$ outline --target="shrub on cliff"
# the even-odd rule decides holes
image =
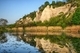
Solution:
[[[73,15],[72,20],[72,24],[76,25],[80,25],[80,7],[78,7]]]

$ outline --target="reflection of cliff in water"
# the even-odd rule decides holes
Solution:
[[[36,38],[35,40],[36,42],[36,46],[39,50],[43,52],[44,49],[45,53],[69,53],[69,52],[68,48],[64,46],[65,47],[62,46],[61,48],[60,45],[56,44],[57,43],[52,43],[48,40],[44,40],[43,38],[41,39]],[[42,49],[43,49],[43,50],[42,51]]]
[[[38,48],[41,53],[76,53],[71,41],[70,40],[63,32],[62,35],[61,35],[57,34],[57,35],[47,35],[43,36],[44,35],[37,36],[39,35],[29,35],[27,34],[23,35],[19,34],[18,36],[26,42],[33,46]],[[58,35],[60,35],[59,36],[56,36]]]

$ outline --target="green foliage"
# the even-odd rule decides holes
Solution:
[[[61,16],[58,16],[50,18],[49,23],[50,26],[57,26],[59,22]]]
[[[6,28],[6,26],[8,22],[6,19],[1,18],[0,21],[0,34],[1,34],[7,31]]]
[[[44,22],[44,26],[47,26],[48,28],[49,24],[49,21],[45,20]]]
[[[0,34],[2,34],[4,32],[2,27],[0,25]]]
[[[75,7],[75,5],[79,7],[80,7],[80,0],[67,0],[67,3],[72,3],[72,5],[74,5]]]
[[[36,11],[32,12],[29,14],[29,17],[33,18],[31,19],[33,20],[36,16]]]
[[[23,20],[24,19],[27,17],[31,17],[32,19],[33,20],[36,16],[36,11],[32,12],[29,14],[23,16]]]
[[[40,11],[42,12],[44,10],[45,6],[43,5],[42,4],[39,8]]]
[[[29,15],[24,15],[23,18],[24,19]]]
[[[66,21],[67,23],[65,15],[61,13],[61,14],[55,17],[50,18],[49,22],[49,26],[62,26],[60,27],[65,28],[67,26]]]
[[[39,7],[39,10],[42,11],[43,11],[46,6],[48,5],[53,7],[53,8],[57,7],[62,6],[66,3],[65,2],[59,1],[58,2],[52,1],[51,5],[47,0],[44,4]]]
[[[80,38],[75,38],[77,37],[71,38],[73,37],[68,37],[69,40],[70,38],[70,42],[71,40],[74,47],[75,48],[77,53],[80,53]]]
[[[7,28],[12,28],[16,26],[16,24],[11,24],[7,25]]]
[[[65,2],[58,1],[56,4],[57,7],[65,5]]]
[[[25,27],[28,26],[28,27],[33,26],[37,26],[36,23],[37,22],[31,22],[27,24],[26,23]]]
[[[62,12],[61,14],[55,17],[50,18],[50,20],[49,21],[45,20],[44,22],[39,21],[37,22],[32,22],[27,24],[26,26],[62,26],[60,27],[65,28],[67,26],[67,22],[68,22],[66,19],[64,14]]]
[[[54,9],[55,7],[55,3],[56,5],[55,1],[52,1],[51,5]]]
[[[44,4],[39,7],[39,10],[41,11],[45,10],[44,9],[47,5],[51,5],[50,4],[47,0]]]
[[[72,20],[72,24],[76,25],[80,25],[80,7],[78,7],[73,15]]]
[[[45,6],[49,5],[49,2],[47,0],[44,4]]]
[[[7,31],[5,27],[1,26],[0,27],[0,34],[2,34]]]
[[[72,17],[70,13],[70,15],[66,17],[66,16],[62,11],[58,16],[50,18],[50,20],[48,22],[47,20],[42,23],[41,21],[37,22],[31,22],[27,24],[23,25],[26,27],[27,26],[61,26],[63,28],[67,27],[65,26],[70,26],[74,24],[75,25],[79,25],[80,23],[79,19],[80,21],[80,7],[78,7]],[[54,7],[53,8],[65,5],[65,4],[70,3],[73,5],[71,6],[75,6],[75,4],[77,4],[78,0],[66,0],[68,2],[64,2],[65,0],[62,2],[63,1],[56,1],[58,2],[52,1],[51,5],[47,0],[43,5],[42,4],[39,8],[40,12],[42,12],[47,5]],[[33,20],[36,16],[36,11],[32,12],[30,14],[26,15],[23,16],[23,20],[24,19],[27,17],[31,17],[32,19]],[[24,21],[22,25],[20,25],[21,27],[24,23]],[[77,2],[73,2],[73,1],[77,1]]]

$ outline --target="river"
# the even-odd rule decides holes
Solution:
[[[36,48],[25,42],[21,39],[20,38],[9,33],[5,33],[6,38],[5,38],[1,40],[0,41],[0,53],[40,53],[37,48]]]
[[[39,35],[37,34],[33,34],[33,36],[30,32],[30,34],[28,33],[23,35],[22,33],[5,33],[2,35],[0,35],[0,53],[76,53],[80,52],[79,48],[80,50],[80,45],[79,47],[80,43],[80,38],[76,37],[66,36],[66,34],[64,33],[56,33],[55,35],[55,32],[53,36],[52,34],[48,35],[50,34],[42,35],[43,33]]]

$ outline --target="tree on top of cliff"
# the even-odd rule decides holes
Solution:
[[[65,4],[65,1],[56,1],[58,2],[52,1],[51,5],[47,0],[44,4],[39,7],[40,12],[41,11],[45,10],[44,9],[47,5],[52,6],[54,7],[52,8],[57,7],[61,6]]]
[[[44,9],[47,5],[51,5],[50,4],[47,0],[44,4],[39,7],[39,10],[41,11],[45,10]]]

